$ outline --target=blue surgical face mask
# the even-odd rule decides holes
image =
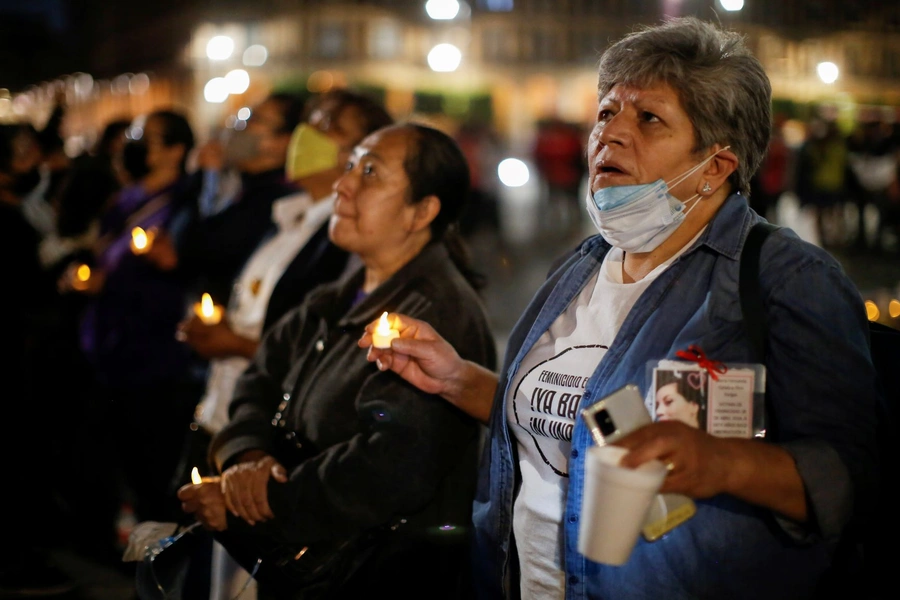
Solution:
[[[587,212],[603,238],[612,245],[630,253],[650,252],[664,242],[680,225],[686,216],[696,205],[700,195],[696,194],[683,202],[671,195],[670,190],[681,183],[711,160],[720,152],[727,150],[728,146],[711,155],[695,166],[668,182],[660,179],[653,183],[602,188],[586,198]],[[695,202],[688,211],[684,211],[686,203]]]

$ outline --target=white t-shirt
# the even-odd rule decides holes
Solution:
[[[272,209],[272,218],[278,229],[276,234],[256,249],[244,267],[233,288],[226,315],[230,328],[240,336],[256,340],[260,339],[270,297],[284,271],[302,248],[331,215],[334,202],[334,195],[315,203],[307,193],[302,192],[274,201]],[[217,432],[228,421],[227,411],[237,379],[249,365],[249,360],[239,356],[211,360],[205,395],[197,407],[195,418],[197,422],[210,432]]]
[[[608,252],[597,274],[529,351],[511,384],[506,401],[508,424],[516,440],[522,483],[514,503],[513,527],[521,570],[521,598],[549,599],[565,597],[562,520],[566,499],[572,432],[578,414],[581,397],[588,380],[612,343],[625,319],[641,294],[683,252],[693,244],[696,237],[674,256],[636,283],[624,284],[622,277],[623,251],[614,247]]]

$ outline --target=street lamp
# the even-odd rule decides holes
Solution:
[[[227,90],[229,94],[242,94],[249,88],[250,82],[249,74],[244,69],[234,69],[226,74],[224,78],[227,85]]]
[[[451,20],[455,18],[459,12],[460,6],[458,0],[428,0],[425,5],[425,9],[429,17],[434,20]]]
[[[210,39],[206,48],[207,57],[212,60],[225,60],[231,57],[234,50],[234,41],[230,36],[220,35]]]
[[[827,84],[833,84],[838,78],[839,74],[839,70],[836,64],[832,62],[822,62],[817,65],[817,74],[822,81]]]
[[[526,164],[521,160],[514,158],[506,158],[499,163],[498,168],[498,177],[503,184],[508,187],[520,187],[526,184],[529,179],[529,170]]]
[[[255,44],[248,47],[244,52],[242,58],[243,64],[247,66],[262,66],[266,61],[268,57],[268,52],[265,46],[259,44]]]
[[[429,66],[433,71],[440,72],[451,72],[457,69],[461,61],[461,51],[454,45],[447,43],[443,43],[435,46],[428,54],[427,59]]]
[[[723,9],[730,12],[740,11],[743,8],[744,2],[743,0],[718,0]]]
[[[228,83],[224,77],[217,77],[209,80],[204,88],[204,97],[207,102],[212,103],[224,103],[229,94]]]

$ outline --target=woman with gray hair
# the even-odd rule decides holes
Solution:
[[[876,377],[868,346],[865,314],[858,292],[832,257],[783,228],[769,237],[762,251],[759,277],[766,310],[766,439],[723,438],[671,419],[646,425],[616,442],[630,451],[621,463],[632,468],[654,458],[670,466],[662,490],[695,498],[697,514],[654,542],[640,539],[624,566],[594,563],[577,551],[587,452],[593,438],[578,412],[628,384],[636,384],[646,398],[651,382],[647,364],[678,357],[692,347],[713,362],[751,363],[759,359],[743,325],[738,289],[739,257],[752,225],[764,220],[747,206],[749,183],[765,152],[770,132],[770,86],[762,67],[737,35],[691,17],[636,31],[610,47],[600,60],[598,118],[589,140],[590,192],[585,204],[599,232],[562,261],[538,292],[512,332],[500,375],[461,359],[427,323],[400,314],[401,334],[389,350],[369,349],[368,358],[491,425],[474,510],[476,541],[475,580],[483,597],[568,598],[798,598],[813,595],[851,513],[863,504],[874,479]],[[370,334],[360,339],[360,347],[371,347]]]

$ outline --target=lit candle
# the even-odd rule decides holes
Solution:
[[[75,290],[82,291],[86,290],[88,287],[88,283],[91,276],[91,270],[89,266],[85,264],[80,264],[74,272],[72,282],[72,286]]]
[[[222,306],[214,305],[211,297],[208,293],[204,293],[200,302],[194,304],[194,313],[200,318],[202,322],[208,325],[213,325],[217,324],[221,321],[223,313]]]
[[[135,227],[132,231],[131,251],[137,255],[148,253],[151,248],[155,237],[155,232],[153,229],[146,231],[140,227]]]
[[[202,479],[199,473],[198,467],[194,466],[191,472],[191,478],[192,484],[198,484],[202,483]]]
[[[391,348],[391,341],[400,335],[398,330],[392,328],[388,320],[388,313],[384,311],[372,335],[374,348]]]

